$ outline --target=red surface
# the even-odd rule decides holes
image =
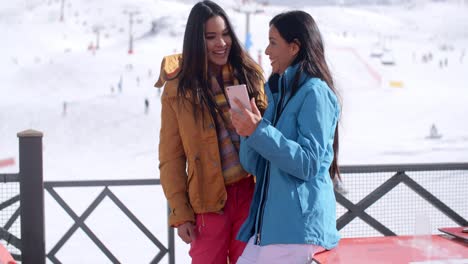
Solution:
[[[468,241],[468,233],[463,233],[462,230],[463,229],[467,227],[448,227],[446,228],[439,228],[440,231],[454,236]]]
[[[14,158],[10,158],[6,159],[0,159],[0,168],[2,167],[11,166],[15,164],[15,162]]]
[[[0,246],[0,263],[3,264],[14,264],[16,263],[12,256],[11,255],[5,248],[1,243]]]
[[[346,238],[341,240],[337,248],[318,254],[314,257],[321,263],[340,264],[377,264],[392,264],[436,260],[447,260],[464,259],[468,260],[468,243],[458,239],[452,239],[446,236],[400,236],[382,237],[360,238]]]

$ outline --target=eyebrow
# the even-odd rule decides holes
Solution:
[[[214,34],[214,35],[218,33],[216,32],[205,32],[205,35]],[[229,32],[229,28],[228,30],[227,28],[223,30],[222,33],[226,33]]]

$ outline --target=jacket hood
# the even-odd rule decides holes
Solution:
[[[163,87],[166,82],[176,77],[180,71],[181,70],[182,58],[182,54],[172,54],[174,55],[165,56],[162,61],[161,64],[160,75],[157,82],[156,82],[154,86],[158,88],[159,88]]]

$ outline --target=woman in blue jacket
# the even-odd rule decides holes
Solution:
[[[340,106],[326,60],[320,32],[312,17],[304,11],[293,11],[277,15],[270,21],[269,44],[265,52],[270,58],[273,73],[265,88],[268,98],[268,107],[262,117],[253,100],[251,102],[252,112],[243,107],[241,112],[231,111],[233,123],[237,131],[242,137],[240,152],[241,163],[248,172],[257,176],[255,191],[249,214],[238,234],[238,240],[249,242],[237,264],[254,263],[309,263],[315,253],[321,250],[334,248],[340,239],[336,226],[336,210],[332,179],[339,176],[337,160],[338,148],[338,122],[340,114]],[[237,105],[243,106],[237,99]]]

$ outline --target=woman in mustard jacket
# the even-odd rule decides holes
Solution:
[[[223,9],[211,1],[204,1],[196,4],[192,9],[187,22],[184,39],[182,54],[165,57],[162,63],[160,78],[156,84],[159,88],[165,84],[162,103],[160,141],[159,145],[160,179],[171,210],[169,218],[169,225],[176,227],[182,240],[191,244],[190,253],[193,263],[228,263],[236,263],[246,244],[235,239],[241,225],[247,216],[254,188],[253,177],[242,168],[239,159],[239,149],[240,139],[231,122],[230,109],[225,92],[227,86],[238,84],[246,84],[250,97],[255,99],[260,110],[266,109],[266,101],[263,90],[263,75],[261,69],[249,56],[241,46]]]

